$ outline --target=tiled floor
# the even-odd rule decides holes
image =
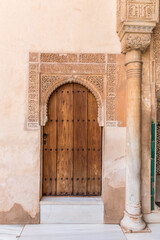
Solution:
[[[24,240],[125,240],[125,237],[119,226],[120,225],[115,225],[93,224],[42,224],[40,225],[25,225],[24,229],[23,226],[9,225],[8,226],[2,225],[0,227],[0,240],[13,240],[17,239]],[[18,237],[20,234],[21,233],[20,239],[19,237]]]
[[[21,234],[24,226],[22,225],[0,225],[0,240],[16,240]]]
[[[121,229],[119,225],[87,224],[42,224],[40,225],[0,225],[0,240],[38,240],[160,240],[160,224],[149,224],[149,227],[152,232],[148,233],[136,233],[124,234]]]
[[[42,225],[26,225],[24,229],[21,238],[20,236],[20,240],[125,240],[124,234],[122,233],[121,229],[118,225],[114,225],[92,224],[59,224],[45,225],[40,224]]]

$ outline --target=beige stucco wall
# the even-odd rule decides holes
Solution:
[[[0,222],[38,222],[39,206],[40,170],[40,131],[27,131],[25,127],[25,121],[27,106],[28,57],[28,52],[67,52],[120,53],[120,44],[116,32],[116,0],[33,0],[0,0],[0,14],[1,18],[0,25],[0,101],[0,110],[1,114],[0,123]],[[125,129],[122,129],[123,133],[118,135],[119,139],[115,139],[118,146],[118,141],[125,144]],[[122,182],[124,181],[123,168],[120,159],[118,164],[115,159],[115,167],[119,168],[121,164]],[[111,157],[109,152],[104,160],[111,159],[114,168],[114,156]],[[124,146],[121,146],[122,150],[117,157],[124,157]],[[114,185],[119,188],[124,188],[124,182],[121,186],[111,183],[111,186]],[[109,132],[106,131],[105,139],[109,139]],[[114,173],[109,173],[115,178],[116,172],[113,168]],[[106,174],[103,175],[107,178]],[[119,179],[115,181],[119,182]]]

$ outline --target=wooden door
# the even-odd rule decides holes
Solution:
[[[81,85],[72,83],[73,84],[67,84],[60,87],[51,95],[48,106],[48,121],[43,130],[43,195],[50,196],[48,195],[59,196],[69,195],[78,196],[96,196],[101,195],[101,167],[102,163],[101,158],[101,129],[97,122],[97,104],[95,98],[91,92]]]

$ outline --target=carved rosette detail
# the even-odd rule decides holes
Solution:
[[[83,76],[79,75],[75,76],[65,76],[50,75],[42,74],[41,77],[41,125],[43,126],[46,124],[47,120],[47,107],[49,98],[53,91],[62,85],[67,83],[71,83],[73,82],[78,83],[84,86],[92,92],[96,99],[98,107],[98,122],[100,126],[104,126],[104,118],[103,93],[104,76],[103,75],[97,76]]]

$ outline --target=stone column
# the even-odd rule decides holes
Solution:
[[[142,53],[146,50],[150,43],[151,39],[151,34],[147,33],[143,34],[138,33],[125,33],[122,40],[122,49],[126,56],[126,64],[127,86],[127,131],[126,154],[126,198],[124,216],[121,221],[121,225],[125,231],[139,232],[145,229],[146,225],[142,218],[141,205],[141,150],[142,152],[141,145],[141,93],[142,71]]]
[[[141,79],[142,67],[141,50],[132,50],[126,53],[126,62],[127,84],[127,139],[126,148],[127,154],[126,177],[126,201],[125,206],[124,217],[121,222],[121,225],[125,230],[134,231],[134,232],[143,230],[146,225],[142,218],[141,209],[141,193],[140,189],[141,183]]]
[[[149,47],[151,40],[151,35],[159,19],[159,0],[135,0],[131,1],[127,0],[117,0],[117,32],[122,45],[122,53],[126,54],[126,63],[127,85],[127,143],[126,148],[127,152],[126,167],[126,199],[124,215],[123,219],[121,221],[121,226],[127,231],[137,232],[145,229],[146,225],[142,218],[141,205],[141,153],[144,149],[141,149],[141,98],[142,62],[141,55]]]

